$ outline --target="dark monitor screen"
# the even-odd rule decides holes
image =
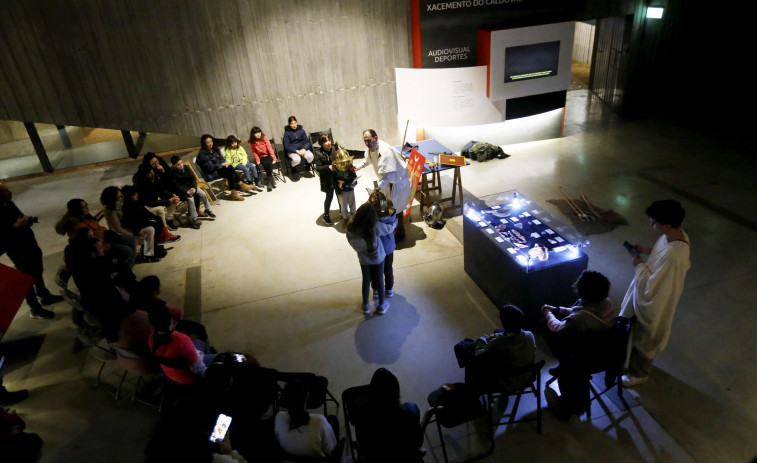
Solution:
[[[560,41],[554,41],[548,42],[511,47],[505,48],[505,73],[504,82],[506,83],[538,78],[558,75]]]

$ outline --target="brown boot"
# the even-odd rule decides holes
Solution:
[[[234,201],[242,201],[245,199],[239,195],[236,190],[231,190],[230,197],[229,195],[229,200]]]
[[[254,189],[254,187],[246,184],[240,181],[237,185],[238,185],[238,189],[241,191],[246,192]]]

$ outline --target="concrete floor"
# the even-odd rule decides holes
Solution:
[[[612,116],[586,91],[571,92],[564,138],[506,146],[511,158],[470,165],[462,173],[466,195],[478,197],[516,188],[558,216],[559,212],[546,200],[556,198],[557,184],[576,194],[582,191],[596,204],[624,215],[631,225],[590,237],[589,266],[611,278],[611,297],[618,304],[634,273],[622,241],[653,243],[656,238],[642,211],[654,199],[675,198],[687,208],[685,227],[692,240],[691,267],[667,349],[659,356],[650,382],[626,393],[632,409],[623,411],[614,393],[593,407],[592,420],[574,418],[565,424],[545,411],[543,435],[537,435],[533,423],[498,428],[494,455],[482,461],[647,462],[744,462],[757,455],[757,377],[749,359],[756,348],[752,330],[757,322],[757,257],[749,244],[757,239],[755,157],[659,119],[629,122]],[[453,217],[442,231],[430,229],[414,214],[408,237],[395,254],[396,292],[386,316],[365,318],[360,312],[360,268],[340,226],[328,227],[319,219],[323,198],[315,178],[303,178],[239,203],[225,202],[214,209],[219,219],[204,224],[201,230],[181,229],[182,239],[161,263],[136,265],[136,275],[158,274],[163,282],[163,298],[203,321],[217,350],[251,351],[264,365],[284,371],[312,371],[330,378],[330,389],[338,398],[344,389],[368,382],[374,369],[386,366],[400,378],[403,399],[416,401],[425,411],[427,394],[444,383],[463,380],[451,349],[458,340],[491,331],[498,326],[496,309],[463,270],[463,246],[459,239],[462,217]],[[45,439],[43,462],[138,462],[158,415],[152,408],[127,400],[114,401],[111,388],[122,370],[117,364],[106,364],[102,387],[92,387],[99,363],[86,351],[73,352],[74,329],[66,303],[55,305],[55,321],[31,320],[23,305],[1,346],[9,361],[5,370],[8,389],[30,388],[30,398],[16,407],[32,431]],[[45,254],[46,280],[51,288],[67,241],[54,233],[53,226],[69,198],[80,197],[95,205],[103,187],[128,183],[137,163],[127,163],[10,182],[17,203],[24,212],[41,217],[34,230]],[[480,422],[444,431],[451,462],[458,462],[482,449]],[[443,461],[436,430],[430,426],[426,435],[427,462]],[[535,414],[535,401],[523,399],[518,413]],[[187,286],[188,276],[200,273],[201,283]],[[548,366],[555,364],[546,351],[540,351]]]

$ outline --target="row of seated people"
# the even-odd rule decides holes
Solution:
[[[201,135],[200,148],[196,160],[198,166],[204,179],[208,182],[221,179],[225,179],[231,193],[229,199],[237,201],[244,200],[236,191],[253,194],[257,191],[262,191],[259,172],[262,168],[266,172],[267,192],[277,187],[273,173],[273,167],[278,161],[275,151],[269,139],[259,127],[252,127],[249,140],[255,163],[251,162],[239,139],[234,135],[229,135],[226,139],[225,146],[217,148],[213,137],[208,134]],[[241,175],[245,180],[237,180],[237,175]]]
[[[203,134],[200,140],[200,150],[197,156],[197,163],[205,180],[210,181],[221,179],[226,179],[231,192],[230,200],[241,200],[240,196],[234,191],[235,188],[245,192],[249,190],[244,183],[236,179],[237,171],[243,175],[249,185],[252,181],[258,188],[261,184],[259,177],[260,170],[266,171],[267,191],[272,191],[276,186],[273,168],[279,161],[270,140],[260,127],[252,126],[248,141],[255,162],[253,163],[240,145],[241,141],[234,135],[229,135],[226,139],[224,147],[216,147],[214,139],[210,134]],[[301,125],[299,125],[295,116],[290,116],[282,137],[283,146],[292,168],[304,162],[309,165],[314,162],[313,146],[309,136]]]
[[[308,391],[306,386],[296,381],[287,382],[279,404],[285,408],[266,420],[261,418],[270,403],[262,399],[262,408],[257,401],[266,395],[262,388],[262,372],[271,370],[260,367],[257,362],[241,365],[234,363],[230,356],[221,361],[218,356],[207,368],[198,393],[189,403],[194,418],[188,419],[178,408],[158,425],[154,438],[147,449],[148,461],[158,461],[169,452],[181,447],[193,453],[207,455],[203,461],[277,461],[283,451],[289,455],[320,457],[332,455],[339,441],[339,424],[335,417],[308,412],[305,407]],[[373,374],[361,412],[353,421],[361,459],[369,463],[390,461],[423,462],[424,428],[431,417],[429,409],[422,418],[417,404],[401,401],[399,380],[389,371],[381,367]],[[533,372],[523,369],[535,363],[536,349],[534,335],[524,329],[525,317],[520,309],[509,304],[499,310],[502,328],[457,347],[455,351],[461,366],[465,366],[465,384],[475,397],[490,391],[513,392],[529,386],[534,382]],[[565,362],[569,349],[565,342],[570,337],[610,330],[614,312],[608,298],[610,281],[598,272],[584,271],[574,285],[580,299],[571,308],[544,306],[546,338],[561,363],[553,372],[559,380],[563,395],[557,402],[548,401],[558,414],[582,413],[587,407],[588,394],[576,393],[575,381],[588,383],[589,378],[570,370],[570,362]],[[222,444],[208,441],[208,434],[218,413],[227,413],[235,419],[230,429],[237,449],[232,452],[228,441]],[[165,329],[167,320],[156,322],[156,333]],[[433,407],[440,396],[431,393],[428,404]],[[207,405],[204,414],[198,412],[198,402]],[[230,395],[234,383],[239,387]],[[239,381],[230,380],[231,375]]]

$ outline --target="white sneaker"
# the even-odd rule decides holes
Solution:
[[[394,292],[392,289],[389,289],[385,291],[385,297],[387,298],[391,298],[393,296]]]
[[[622,375],[622,385],[625,387],[633,387],[644,383],[648,381],[648,377],[637,377],[630,375]]]
[[[370,314],[370,305],[368,304],[364,304],[362,307],[363,314]]]
[[[389,307],[389,302],[385,300],[383,304],[381,304],[381,306],[377,308],[376,313],[376,314],[380,315],[384,315],[387,311]]]

